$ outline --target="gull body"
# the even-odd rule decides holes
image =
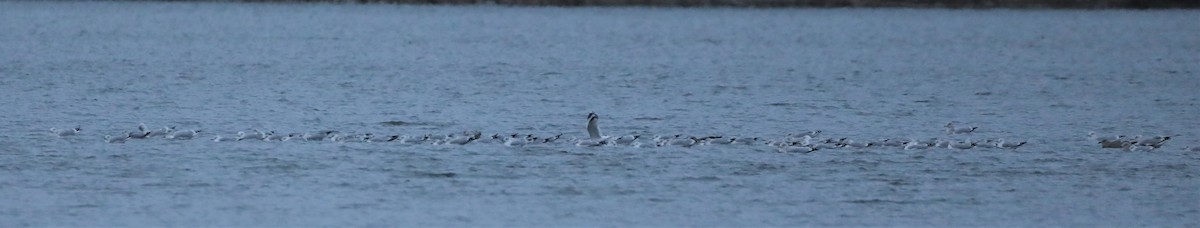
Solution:
[[[63,137],[72,136],[77,134],[81,131],[81,127],[74,127],[76,128],[64,129],[60,130],[55,128],[50,128],[49,131],[53,134],[59,137]]]
[[[145,138],[158,137],[160,136],[165,137],[169,136],[174,133],[175,133],[176,129],[174,126],[165,126],[161,129],[157,129],[148,131],[145,135]]]
[[[368,142],[389,142],[397,140],[400,136],[398,135],[390,135],[392,136],[376,137],[369,137],[365,140]]]
[[[212,141],[214,142],[218,142],[235,141],[238,139],[233,137],[229,137],[218,135],[217,135],[213,137]]]
[[[597,114],[593,112],[588,114],[587,121],[587,131],[590,138],[594,139],[598,139],[602,137],[601,133],[598,127],[598,120],[599,118]]]
[[[527,144],[528,142],[525,138],[516,137],[515,134],[513,136],[505,138],[503,145],[513,147],[519,146],[523,146]]]
[[[640,137],[640,135],[625,135],[612,140],[613,145],[629,145],[635,143]]]
[[[192,130],[190,131],[181,131],[175,132],[167,136],[168,139],[183,140],[189,140],[196,136],[197,134],[201,132],[201,130]]]
[[[929,144],[926,144],[915,141],[910,141],[904,145],[904,150],[912,150],[925,149],[929,148]]]
[[[110,135],[105,135],[104,138],[107,143],[125,143],[128,138],[130,137],[131,133],[125,131],[124,135],[115,137]]]
[[[995,148],[997,147],[997,143],[995,140],[991,139],[985,139],[984,141],[980,142],[976,142],[976,147],[981,148]]]
[[[952,149],[958,149],[962,150],[974,148],[977,144],[968,140],[964,140],[966,141],[953,141],[949,143],[948,144],[947,148]]]
[[[857,142],[852,140],[848,140],[842,143],[843,146],[852,148],[861,149],[870,147],[875,145],[875,143],[871,142]]]
[[[237,136],[236,140],[240,141],[243,140],[262,140],[266,138],[267,134],[256,129],[255,128],[254,132],[249,132],[241,131],[237,132]]]
[[[699,141],[699,139],[695,137],[688,137],[690,138],[685,138],[673,139],[668,142],[667,145],[672,145],[686,147],[690,147],[696,145]]]
[[[473,141],[477,138],[469,136],[468,136],[458,136],[460,137],[456,137],[445,140],[443,144],[447,144],[464,145]]]
[[[893,139],[882,139],[880,145],[881,146],[886,146],[897,147],[904,146],[909,142],[905,140]]]
[[[1167,141],[1171,139],[1171,137],[1169,136],[1154,136],[1156,137],[1144,138],[1146,139],[1135,140],[1136,142],[1135,144],[1139,146],[1147,146],[1155,148],[1159,148],[1160,147]],[[1141,138],[1140,136],[1137,138]]]
[[[760,139],[757,137],[747,138],[743,137],[739,137],[737,138],[733,138],[733,140],[730,144],[740,144],[749,145],[757,143]]]
[[[800,146],[793,145],[789,146],[777,147],[777,150],[782,153],[809,153],[814,152],[819,150],[819,149],[811,147],[805,146]]]
[[[996,146],[999,148],[1008,149],[1016,149],[1026,144],[1028,142],[1024,141],[1017,142],[1013,141],[1008,141],[1004,139],[1000,139],[996,142]]]
[[[561,138],[562,134],[558,134],[552,137],[546,138],[542,140],[542,143],[554,143],[559,139]]]
[[[325,140],[325,139],[330,137],[334,132],[335,131],[321,131],[315,133],[307,134],[307,133],[301,137],[306,141],[320,141]]]
[[[1142,152],[1151,151],[1157,148],[1150,146],[1145,146],[1132,143],[1129,144],[1128,144],[1123,148],[1122,149],[1129,152]]]
[[[711,137],[706,140],[704,140],[704,144],[709,144],[709,145],[713,144],[724,145],[732,144],[738,138],[734,137],[730,137],[728,138],[720,137],[719,136],[715,138],[711,138]]]
[[[950,122],[945,125],[946,130],[947,134],[965,134],[974,132],[977,128],[978,127],[970,126],[961,127],[959,126],[955,126],[953,122]]]
[[[264,139],[264,141],[287,141],[294,137],[295,137],[299,134],[294,133],[286,135],[272,133],[272,134],[267,135]]]
[[[419,144],[423,143],[427,140],[427,136],[405,136],[400,139],[401,144]]]

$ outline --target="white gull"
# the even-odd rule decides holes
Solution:
[[[81,131],[81,127],[77,127],[68,129],[65,129],[59,130],[53,127],[49,129],[50,132],[55,135],[61,137],[71,136],[75,135]]]

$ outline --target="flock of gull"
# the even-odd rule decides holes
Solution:
[[[701,145],[768,145],[783,153],[803,153],[844,148],[860,150],[875,147],[888,147],[906,150],[945,149],[965,150],[974,148],[1015,149],[1025,146],[1028,142],[1003,139],[984,139],[980,140],[927,138],[921,139],[884,139],[862,140],[824,136],[820,130],[789,134],[781,138],[767,139],[755,137],[659,135],[648,138],[640,135],[606,136],[601,134],[598,123],[599,115],[589,112],[587,119],[588,138],[573,138],[560,140],[562,134],[550,136],[537,136],[530,134],[493,134],[485,137],[481,131],[471,130],[444,135],[438,134],[410,135],[391,135],[367,133],[346,133],[330,130],[302,133],[280,133],[256,129],[241,131],[231,135],[214,135],[206,138],[215,142],[244,141],[259,141],[352,142],[451,145],[463,145],[475,143],[501,144],[514,147],[543,144],[566,144],[584,147],[607,146],[651,147],[675,146],[680,147],[691,147]],[[140,123],[136,131],[127,131],[118,135],[104,135],[106,143],[124,143],[130,140],[161,138],[172,140],[190,140],[200,138],[202,130],[180,130],[170,126],[159,128],[149,128]],[[1159,148],[1169,140],[1170,136],[1101,136],[1091,131],[1087,136],[1103,148],[1115,148],[1130,151],[1149,151]],[[959,126],[952,121],[944,126],[946,134],[971,134],[979,128],[974,126]],[[80,127],[65,129],[49,128],[52,134],[59,137],[72,137],[83,131]],[[1200,148],[1188,147],[1187,151],[1200,152]]]

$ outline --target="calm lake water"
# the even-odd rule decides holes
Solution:
[[[0,204],[0,226],[855,226],[1200,226],[1200,154],[1183,150],[1200,144],[1200,22],[1200,11],[1069,11],[861,9],[593,8],[289,4],[92,2],[0,2],[0,127]],[[689,147],[577,147],[566,141],[587,136],[584,126],[588,112],[597,112],[605,135],[715,135],[777,139],[789,134],[821,129],[827,137],[861,140],[925,138],[1028,140],[1020,149],[906,150],[894,147],[826,150],[805,154],[778,153],[768,145],[708,145]],[[460,146],[346,142],[213,142],[206,139],[250,129],[272,130],[283,133],[336,130],[345,134],[422,135],[478,130],[490,134],[564,135],[561,143],[515,147],[480,142]],[[1109,135],[1172,135],[1165,147],[1147,153],[1100,148],[1085,137],[1090,130]],[[197,140],[135,139],[123,144],[106,144],[102,136],[136,130],[138,123],[201,130]],[[942,126],[951,121],[980,127],[975,134],[945,135]],[[79,135],[57,138],[46,129],[81,127]]]

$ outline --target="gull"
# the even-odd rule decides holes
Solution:
[[[842,143],[842,145],[846,147],[854,148],[859,149],[867,148],[876,145],[872,142],[856,142],[852,140],[848,140]]]
[[[686,147],[690,147],[697,144],[700,140],[697,138],[693,136],[694,137],[683,138],[673,139],[668,142],[667,145],[672,145]]]
[[[929,144],[926,144],[915,141],[910,141],[905,144],[904,149],[904,150],[908,150],[927,149],[929,146]]]
[[[167,136],[175,130],[175,127],[171,126],[165,126],[161,129],[150,129],[146,127],[144,123],[139,123],[138,129],[141,134],[140,136],[135,134],[131,137],[141,139],[153,137],[163,136]]]
[[[405,136],[400,139],[400,143],[405,144],[417,144],[422,143],[428,139],[426,136]]]
[[[57,136],[62,137],[72,136],[75,135],[81,131],[81,127],[77,127],[68,129],[59,130],[53,127],[48,130],[52,133]]]
[[[805,139],[809,139],[818,137],[822,132],[823,131],[817,130],[812,130],[814,131],[810,131],[802,133],[790,133],[785,136],[785,140],[792,141],[797,141]]]
[[[657,144],[655,145],[660,145],[665,143],[671,140],[682,137],[681,136],[681,135],[668,136],[656,135],[652,140]]]
[[[504,145],[507,146],[513,147],[518,146],[523,146],[527,144],[528,142],[526,139],[517,137],[515,133],[512,136],[505,138]]]
[[[976,147],[983,148],[995,148],[997,147],[997,143],[995,140],[991,139],[986,139],[982,142],[978,142],[976,143]]]
[[[191,139],[199,133],[202,131],[200,130],[193,130],[189,131],[182,131],[174,132],[173,134],[166,136],[167,139],[184,140],[189,140]]]
[[[212,141],[215,142],[221,142],[232,141],[236,141],[237,139],[237,138],[221,136],[222,135],[217,135],[213,137]]]
[[[725,145],[732,144],[736,139],[736,137],[733,137],[725,138],[721,136],[718,136],[714,137],[709,137],[707,141],[706,139],[703,144],[709,145],[714,144]]]
[[[470,136],[469,136],[458,136],[460,137],[456,137],[445,140],[442,144],[447,144],[464,145],[473,141],[478,138]]]
[[[933,145],[934,148],[950,148],[950,147],[953,142],[950,140],[937,140]]]
[[[504,143],[507,139],[507,137],[503,136],[498,133],[496,133],[489,137],[489,139],[485,141],[481,141],[483,142],[488,143]]]
[[[1025,145],[1027,143],[1026,141],[1016,142],[1012,141],[1008,141],[1004,139],[1000,139],[996,142],[996,146],[999,148],[1006,149],[1016,149],[1021,146]]]
[[[626,136],[621,136],[613,140],[612,141],[614,145],[628,145],[632,144],[637,141],[640,137],[640,135],[624,135]]]
[[[777,147],[778,152],[783,153],[809,153],[817,151],[819,149],[811,147],[806,146],[802,146],[788,145],[790,146]]]
[[[124,136],[112,137],[114,136],[109,135],[105,135],[104,138],[107,143],[125,143],[128,138],[130,137],[131,133],[127,132],[124,132]]]
[[[251,139],[254,140],[262,140],[266,138],[267,134],[256,129],[255,129],[253,133],[248,133],[244,131],[241,131],[237,132],[237,136],[236,140],[240,141],[241,140]]]
[[[947,147],[947,148],[952,149],[970,149],[976,146],[976,143],[969,141],[971,140],[966,140],[964,141],[954,141],[949,143]]]
[[[751,138],[732,138],[732,140],[731,144],[742,144],[749,145],[757,143],[760,139],[757,137],[753,137]]]
[[[307,134],[307,133],[300,138],[304,139],[306,141],[320,141],[324,140],[329,137],[331,133],[332,134],[336,131],[322,131],[320,132],[313,133],[311,134]]]
[[[145,138],[156,137],[161,136],[165,137],[170,135],[175,132],[176,128],[177,127],[171,126],[165,126],[161,129],[157,129],[148,131],[145,134]]]
[[[948,122],[945,126],[947,134],[962,134],[971,133],[977,129],[977,127],[972,126],[960,127],[954,126],[953,122]]]
[[[370,142],[389,142],[397,140],[400,136],[398,135],[394,135],[383,137],[375,137],[369,133],[365,139],[365,141]]]
[[[598,126],[598,122],[599,116],[593,112],[588,114],[587,121],[587,130],[589,137],[593,139],[597,139],[601,138],[601,134]]]
[[[465,135],[477,139],[481,138],[482,132],[481,132],[477,130],[467,130],[462,133]]]
[[[324,138],[318,139],[312,140],[315,141],[320,141],[325,139],[327,137],[329,141],[334,142],[343,143],[349,137],[348,134],[336,133],[335,133],[327,135],[328,136]]]
[[[132,134],[131,132],[130,138],[135,139],[144,139],[149,137],[150,132],[138,132],[140,133]]]
[[[1139,140],[1134,140],[1136,145],[1141,146],[1147,146],[1155,148],[1159,148],[1167,141],[1171,139],[1169,136],[1156,136],[1148,138]],[[1141,136],[1136,137],[1141,139]]]
[[[883,146],[888,146],[897,147],[904,146],[906,145],[908,141],[903,140],[887,139],[882,139],[880,145]]]
[[[556,142],[560,137],[561,139],[562,134],[558,134],[552,137],[546,138],[542,140],[542,143],[552,143]]]
[[[283,135],[281,134],[277,135],[272,131],[271,133],[266,136],[263,140],[266,141],[287,141],[294,137],[296,137],[299,135],[296,133],[289,134],[287,135]]]
[[[765,144],[770,146],[779,147],[783,147],[798,144],[794,142],[780,141],[768,140]],[[806,146],[810,146],[808,145],[803,145]]]
[[[930,145],[934,145],[942,141],[937,138],[928,138],[926,139],[921,140],[913,139],[908,141],[912,142],[916,142],[921,144]]]
[[[831,143],[839,143],[845,140],[846,140],[846,138],[842,138],[836,141],[834,139],[830,138],[818,138],[811,136],[803,136],[801,141],[799,142],[803,145],[810,145],[826,143],[826,144]]]
[[[1137,144],[1131,143],[1126,145],[1123,149],[1124,150],[1130,152],[1140,152],[1151,151],[1157,148],[1156,147],[1139,145]]]

